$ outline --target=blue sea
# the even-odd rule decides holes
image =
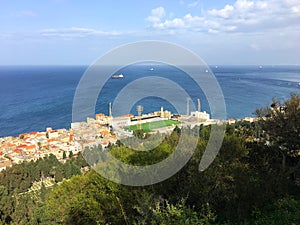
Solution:
[[[88,67],[84,66],[0,66],[0,137],[7,136],[15,136],[21,133],[33,131],[44,131],[46,127],[59,128],[69,128],[72,121],[72,104],[77,85]],[[291,92],[300,93],[300,66],[209,66],[216,77],[225,98],[227,118],[243,118],[247,116],[253,116],[256,108],[264,107],[270,103],[273,97],[282,100],[289,98]],[[120,91],[128,84],[138,78],[150,76],[159,76],[170,79],[185,89],[191,97],[191,102],[197,105],[197,99],[201,98],[201,109],[210,112],[209,104],[202,90],[195,86],[194,82],[179,69],[166,65],[156,65],[153,70],[147,65],[135,65],[123,68],[118,72],[124,75],[124,79],[108,79],[99,95],[96,105],[95,112],[109,114],[108,104],[114,100]],[[134,103],[130,110],[131,114],[136,114],[136,105],[143,105],[143,113],[161,110],[161,106],[176,113],[175,107],[166,100],[153,95],[144,98]],[[143,86],[136,86],[136,91],[143,92]],[[126,101],[131,102],[131,96],[126,96]],[[181,104],[186,105],[186,101]]]

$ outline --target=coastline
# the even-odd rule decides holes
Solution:
[[[192,127],[198,125],[208,125],[221,123],[232,124],[239,120],[231,119],[224,121],[210,119],[209,115],[205,112],[191,112],[190,116],[174,114],[166,110],[164,111],[162,106],[161,111],[141,115],[143,116],[136,116],[129,114],[118,117],[114,117],[96,113],[95,118],[87,118],[87,122],[78,122],[70,124],[70,129],[53,129],[49,127],[45,131],[39,132],[34,131],[27,133],[23,133],[16,136],[8,136],[0,138],[0,171],[1,171],[13,165],[26,161],[36,160],[42,158],[51,154],[55,155],[58,160],[64,160],[64,156],[75,156],[86,148],[101,145],[104,150],[109,144],[114,144],[119,140],[133,136],[133,130],[128,130],[125,128],[135,126],[137,130],[138,124],[155,123],[163,123],[160,128],[153,129],[153,133],[158,132],[166,134],[170,134],[176,126],[182,127],[183,125]],[[244,121],[252,122],[256,121],[256,118],[246,117]],[[167,123],[163,121],[174,121],[174,123]]]

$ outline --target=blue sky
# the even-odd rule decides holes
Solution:
[[[183,46],[195,52],[208,64],[269,64],[273,65],[284,64],[300,64],[300,0],[198,0],[160,0],[143,1],[131,0],[106,1],[96,0],[5,0],[0,3],[0,65],[88,65],[111,49],[130,42],[146,40],[162,40],[172,42]]]

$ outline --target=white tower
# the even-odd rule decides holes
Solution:
[[[198,112],[201,112],[201,103],[199,98],[198,101]]]
[[[112,104],[113,103],[109,102],[109,116],[112,117]]]
[[[189,108],[190,104],[189,106],[190,98],[187,98],[187,112],[186,113],[188,117],[190,113],[189,111],[191,110]]]
[[[138,122],[139,128],[139,129],[143,129],[141,127],[141,117],[143,109],[143,106],[139,105],[137,106],[138,118],[139,124]]]

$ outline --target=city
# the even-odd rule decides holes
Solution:
[[[114,144],[118,141],[133,136],[133,130],[138,129],[145,129],[143,125],[148,125],[147,128],[151,128],[151,124],[158,124],[148,133],[158,133],[170,134],[177,125],[180,129],[183,125],[193,127],[201,124],[206,126],[212,124],[223,123],[234,124],[236,120],[231,118],[226,121],[221,121],[210,119],[210,115],[205,112],[201,112],[200,103],[198,99],[198,110],[185,115],[172,114],[170,111],[164,110],[162,106],[160,110],[147,114],[140,114],[136,116],[129,114],[117,117],[109,116],[102,114],[96,114],[94,118],[87,118],[86,122],[77,122],[71,123],[71,129],[58,129],[54,130],[50,127],[45,130],[47,131],[23,133],[16,137],[9,136],[0,138],[0,171],[1,171],[13,165],[26,161],[36,160],[53,154],[58,160],[63,161],[70,156],[76,157],[78,153],[85,149],[101,145],[103,150],[110,144]],[[256,121],[256,118],[246,117],[244,121],[252,122]]]

